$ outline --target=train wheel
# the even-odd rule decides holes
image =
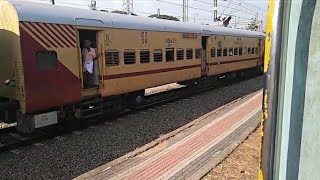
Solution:
[[[140,91],[142,92],[138,92],[130,94],[128,98],[127,99],[127,103],[130,109],[134,109],[141,105],[143,101],[144,97],[144,91]]]
[[[75,130],[76,128],[76,119],[73,112],[71,111],[67,111],[66,113],[66,117],[63,121],[62,123],[64,127],[64,128],[67,132],[71,132]]]

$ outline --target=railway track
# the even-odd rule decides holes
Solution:
[[[234,80],[226,79],[222,79],[212,84],[204,86],[184,87],[170,91],[162,92],[158,94],[154,94],[146,96],[144,102],[139,106],[133,109],[126,109],[114,115],[108,120],[112,120],[129,115],[129,114],[141,111],[175,101],[202,93],[208,91],[237,83],[251,78],[247,77],[242,79],[232,79]],[[15,149],[19,148],[33,144],[36,144],[42,141],[69,133],[69,131],[65,131],[61,126],[58,125],[47,128],[41,130],[37,130],[32,134],[25,136],[21,135],[15,131],[15,127],[11,127],[3,129],[0,129],[0,153],[7,151],[15,152]],[[90,120],[88,125],[96,125],[104,122],[107,120]]]

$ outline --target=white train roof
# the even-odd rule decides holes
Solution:
[[[206,34],[224,35],[254,37],[265,37],[265,34],[258,32],[242,30],[238,30],[224,27],[214,26],[197,25],[193,24],[174,21],[157,19],[145,17],[133,16],[97,11],[55,5],[38,3],[16,0],[9,0],[15,7],[19,17],[19,21],[35,22],[50,23],[63,24],[96,27],[121,28],[125,29],[148,30],[153,31],[176,32]]]

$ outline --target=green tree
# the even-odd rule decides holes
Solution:
[[[163,19],[175,21],[179,21],[179,19],[173,16],[167,15],[160,15],[158,18],[158,14],[153,14],[147,17],[154,18]]]
[[[259,27],[258,26],[255,19],[253,19],[248,25],[246,28],[247,30],[256,31],[257,31]]]

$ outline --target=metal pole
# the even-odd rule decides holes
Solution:
[[[131,5],[132,11],[131,9],[132,12],[130,13],[134,13],[134,7],[133,0],[131,1]]]
[[[51,0],[53,6],[54,4],[55,6],[55,0]]]
[[[188,4],[189,6],[189,0],[187,0],[186,5],[186,10],[187,14],[186,12],[186,19],[188,23],[189,15],[189,9]]]
[[[260,161],[260,177],[266,180],[272,180],[273,178],[274,168],[275,138],[276,121],[277,117],[277,111],[279,80],[279,68],[281,53],[282,32],[282,28],[284,4],[285,0],[274,0],[270,5],[268,16],[268,24],[272,24],[272,26],[268,26],[267,30],[267,34],[271,35],[266,37],[266,52],[264,67],[265,79],[265,83],[263,105],[262,131],[264,132],[262,138]]]
[[[217,22],[217,0],[214,0],[214,22]]]
[[[186,22],[186,17],[185,19],[186,15],[186,0],[183,0],[183,17],[182,15],[183,22]]]

